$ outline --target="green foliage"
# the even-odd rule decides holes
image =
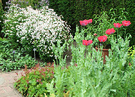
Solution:
[[[3,16],[4,11],[3,10],[2,3],[0,1],[0,26],[2,26]]]
[[[17,48],[18,49],[13,49],[14,45],[10,43],[7,39],[3,38],[4,39],[0,38],[0,69],[3,71],[8,71],[15,70],[19,69],[24,68],[24,65],[27,65],[28,68],[30,68],[34,66],[35,66],[35,64],[39,63],[33,59],[35,58],[33,58],[27,54],[25,54],[23,49]],[[42,66],[46,65],[42,63],[41,63]],[[13,53],[14,51],[14,55]]]
[[[56,86],[57,87],[53,90],[56,91],[55,95],[59,97],[61,97],[66,94],[70,97],[78,97],[79,94],[82,97],[118,97],[122,96],[122,97],[130,95],[130,96],[134,97],[134,83],[135,79],[133,78],[134,76],[134,70],[135,64],[129,65],[128,58],[128,54],[129,38],[126,37],[125,39],[118,37],[118,39],[114,39],[112,38],[110,42],[112,46],[111,45],[111,50],[109,50],[109,54],[108,58],[106,55],[106,64],[103,63],[102,52],[94,50],[96,49],[92,47],[92,44],[88,46],[84,46],[82,43],[80,34],[76,33],[75,38],[74,38],[77,44],[75,46],[72,44],[71,45],[72,59],[69,67],[66,68],[65,63],[65,59],[62,59],[62,57],[60,57],[62,52],[59,55],[56,51],[58,58],[59,56],[58,60],[60,60],[58,68],[54,68],[54,74]],[[63,49],[63,48],[58,46],[58,49]],[[70,42],[73,43],[73,40],[70,40]],[[76,67],[73,65],[77,63]],[[64,69],[60,68],[64,67]]]
[[[134,10],[135,5],[134,0],[125,0],[125,7],[126,11],[130,14],[127,15],[127,19],[131,21],[132,25],[127,29],[127,33],[128,32],[131,34],[133,38],[131,39],[129,40],[131,40],[130,43],[131,47],[133,45],[135,45],[135,41],[134,43],[135,39],[134,36],[135,38],[135,26],[134,28],[135,22],[134,20],[135,16],[135,8]]]
[[[128,50],[129,52],[128,55],[129,53],[129,57],[130,55],[132,59],[135,55],[135,45],[131,46]]]
[[[21,75],[23,76],[14,83],[14,87],[22,94],[24,95],[22,96],[29,97],[41,97],[45,95],[46,93],[46,95],[50,95],[50,94],[47,89],[48,84],[51,82],[54,77],[53,74],[54,76],[54,71],[53,73],[54,68],[53,65],[49,66],[47,66],[43,68],[40,67],[38,63],[33,69],[32,67],[29,71],[27,68],[27,66],[25,67],[24,74]],[[54,87],[54,84],[53,85]]]
[[[68,22],[66,23],[69,25],[70,25],[72,30],[71,33],[74,33],[75,31],[75,29],[74,29],[76,25],[75,22],[74,14],[75,15],[74,13],[76,5],[75,4],[76,1],[74,0],[49,0],[49,8],[53,8],[55,12],[59,15],[62,15],[63,16],[63,20]]]
[[[60,40],[57,42],[57,46],[53,45],[53,50],[55,50],[55,55],[57,55],[57,59],[59,62],[56,61],[54,65],[54,69],[49,70],[50,72],[42,72],[45,70],[41,68],[38,69],[39,66],[36,67],[35,70],[28,71],[26,67],[25,72],[26,75],[24,75],[15,83],[15,87],[25,96],[27,97],[40,96],[45,96],[45,95],[49,96],[53,95],[54,96],[61,97],[65,96],[70,97],[78,97],[79,94],[82,97],[120,97],[129,96],[134,97],[135,87],[135,71],[134,73],[135,65],[135,57],[134,55],[132,60],[134,64],[130,65],[129,64],[128,57],[129,37],[124,38],[120,37],[113,39],[112,37],[110,41],[111,45],[111,50],[109,50],[109,56],[106,56],[106,62],[104,65],[103,61],[102,52],[98,50],[97,52],[95,48],[94,49],[92,44],[88,46],[84,46],[82,43],[81,35],[77,32],[74,38],[77,44],[73,46],[73,39],[69,39],[69,43],[65,42],[62,46]],[[63,52],[65,48],[66,48],[68,44],[72,44],[71,45],[72,58],[71,63],[70,61],[71,66],[66,66],[66,55],[63,59]],[[46,79],[49,77],[43,76],[47,74],[53,74],[53,73],[54,71],[54,75],[53,75],[52,78]],[[41,84],[38,79],[41,79],[42,85]]]
[[[2,2],[0,2],[0,37],[3,37],[3,33],[1,33],[2,28],[3,24],[3,23],[4,14],[3,16],[4,12],[2,5]]]
[[[133,61],[135,57],[135,45],[134,45],[130,47],[129,47],[128,51],[128,55],[129,61],[130,62],[129,65],[133,65],[134,63],[134,61]]]

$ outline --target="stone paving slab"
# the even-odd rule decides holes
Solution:
[[[23,70],[14,70],[16,71],[6,72],[0,72],[0,97],[23,97],[14,87],[13,85],[16,80],[21,77],[21,72],[23,72]],[[16,74],[17,72],[18,74],[19,75]]]
[[[1,86],[4,82],[4,81],[3,77],[0,77],[0,84]]]

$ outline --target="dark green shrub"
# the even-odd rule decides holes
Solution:
[[[1,33],[2,28],[3,24],[3,23],[4,14],[3,16],[4,12],[2,5],[2,2],[0,2],[0,37],[3,37],[3,33]]]
[[[127,15],[127,19],[129,19],[130,20],[132,24],[127,30],[127,32],[129,32],[132,36],[132,38],[130,40],[130,46],[135,45],[135,37],[134,39],[135,35],[135,26],[134,28],[135,22],[135,1],[133,0],[125,0],[125,4],[124,2],[125,6],[126,11],[130,14]]]
[[[76,25],[75,22],[74,14],[75,16],[74,11],[75,13],[75,0],[49,0],[49,7],[54,9],[54,10],[58,15],[62,15],[63,16],[63,20],[68,22],[66,23],[69,25],[70,25],[72,30],[70,31],[73,35],[74,34]]]

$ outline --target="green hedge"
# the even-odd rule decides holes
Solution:
[[[132,39],[130,41],[130,45],[135,45],[135,37],[134,39],[135,35],[135,26],[134,28],[135,22],[135,1],[133,0],[125,0],[125,7],[127,12],[129,13],[127,17],[129,21],[130,20],[132,24],[132,25],[128,27],[127,32],[128,32],[132,35]]]
[[[2,30],[3,22],[3,18],[4,14],[3,16],[4,12],[2,4],[2,2],[0,0],[0,31]],[[0,37],[3,37],[3,34],[0,32]]]

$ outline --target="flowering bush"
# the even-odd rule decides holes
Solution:
[[[30,5],[31,6],[33,7],[31,8],[39,8],[43,6],[47,6],[46,5],[48,6],[49,4],[49,0],[35,0],[37,1],[33,0],[8,0],[8,2],[6,2],[6,6],[7,4],[6,8],[8,8],[13,4],[17,4],[18,7],[25,8]]]
[[[68,39],[69,31],[70,33],[70,28],[65,21],[61,20],[62,16],[57,16],[53,9],[50,9],[46,6],[39,10],[35,10],[29,6],[29,7],[25,8],[27,9],[18,7],[16,5],[12,5],[7,13],[5,14],[7,18],[5,21],[5,34],[9,36],[7,37],[17,42],[19,42],[24,48],[27,52],[32,52],[33,48],[34,48],[38,49],[35,51],[39,52],[40,58],[45,60],[48,58],[54,58],[54,55],[52,51],[52,45],[56,43],[58,40],[62,40],[62,42],[66,41]]]
[[[107,12],[102,12],[101,16],[95,15],[95,18],[93,20],[91,19],[87,20],[79,21],[81,26],[87,26],[85,27],[81,27],[81,32],[83,36],[84,34],[85,36],[83,37],[82,35],[82,39],[80,40],[93,40],[96,45],[97,46],[100,41],[100,45],[103,44],[105,49],[106,48],[107,48],[108,45],[110,48],[109,44],[110,46],[110,41],[111,37],[116,38],[120,37],[118,36],[122,36],[127,33],[126,32],[126,31],[124,27],[123,27],[121,31],[118,31],[118,27],[119,28],[119,30],[122,25],[125,26],[129,26],[131,24],[130,21],[123,20],[127,18],[122,18],[118,20],[115,20],[115,18],[113,19],[112,17],[114,16],[110,17],[105,13]],[[92,21],[94,22],[95,24],[92,23]],[[90,24],[91,23],[93,24]],[[115,33],[116,32],[118,33]],[[108,35],[105,35],[106,34]]]
[[[20,79],[17,80],[14,84],[14,86],[23,96],[28,97],[42,97],[44,94],[49,95],[50,95],[50,94],[47,89],[47,84],[49,84],[52,80],[54,77],[54,71],[53,73],[54,68],[53,65],[44,67],[43,69],[43,67],[41,68],[38,63],[35,67],[28,70],[27,67],[28,66],[25,66],[24,73],[21,73],[21,75],[22,75]],[[17,74],[18,76],[18,73]]]

